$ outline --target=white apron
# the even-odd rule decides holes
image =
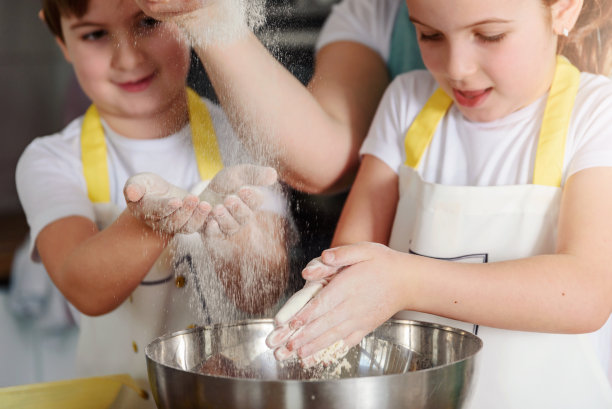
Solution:
[[[491,186],[446,186],[423,181],[416,169],[440,121],[453,101],[441,89],[435,92],[408,130],[405,141],[407,160],[399,173],[400,196],[389,245],[392,249],[453,261],[474,263],[493,262],[523,258],[540,254],[554,254],[557,224],[562,189],[560,189],[566,133],[580,79],[578,70],[563,58],[559,58],[554,80],[548,99],[539,138],[532,185]],[[496,329],[411,311],[401,311],[396,318],[435,322],[476,333],[485,344],[477,359],[478,365],[472,392],[465,405],[468,409],[523,409],[530,408],[545,409],[612,408],[612,391],[602,367],[597,360],[594,349],[586,335],[549,334]]]
[[[92,317],[82,315],[80,321],[80,333],[77,351],[77,375],[82,376],[92,376],[123,373],[129,373],[143,389],[149,392],[149,401],[142,400],[132,391],[125,388],[114,407],[155,407],[148,382],[144,349],[155,338],[167,332],[184,329],[199,322],[196,306],[190,308],[191,303],[198,302],[193,298],[195,287],[188,277],[193,277],[190,250],[202,243],[198,233],[191,235],[177,235],[156,262],[152,269],[130,296],[118,308],[102,316]],[[95,106],[90,106],[83,121],[81,141],[83,169],[90,199],[93,203],[98,227],[103,230],[118,217],[121,211],[110,199],[109,179],[104,132]],[[223,166],[211,118],[205,105],[194,91],[187,89],[192,136],[200,177],[208,182]]]

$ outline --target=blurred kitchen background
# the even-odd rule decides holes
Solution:
[[[38,20],[37,14],[40,8],[40,1],[34,0],[19,1],[0,0],[0,131],[2,135],[0,142],[0,346],[0,387],[61,378],[61,373],[47,373],[41,368],[63,364],[53,359],[62,359],[46,352],[39,333],[27,319],[16,319],[7,312],[6,296],[10,283],[10,270],[14,252],[27,236],[27,226],[17,195],[14,178],[16,164],[21,153],[33,138],[58,132],[70,121],[84,112],[89,102],[81,92],[69,66],[64,59],[45,25]],[[274,54],[299,80],[306,84],[312,74],[314,45],[321,26],[336,0],[267,0],[267,23],[259,34],[270,47]],[[299,220],[298,227],[302,234],[302,240],[297,249],[296,260],[310,260],[331,238],[333,222],[339,211],[344,196],[313,197],[290,191],[292,210]],[[195,58],[189,81],[199,93],[214,99],[214,92]],[[69,348],[59,337],[52,348]],[[24,336],[15,337],[18,332]]]

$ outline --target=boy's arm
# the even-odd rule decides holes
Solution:
[[[269,206],[282,213],[284,209],[284,197],[271,186],[276,183],[277,175],[273,168],[244,164],[225,168],[216,175],[199,198],[211,211],[208,217],[199,224],[193,221],[200,218],[186,212],[175,218],[176,212],[185,209],[184,203],[192,196],[154,174],[140,174],[129,179],[125,188],[128,207],[134,216],[138,218],[155,230],[169,233],[185,233],[200,232],[206,252],[202,255],[207,258],[223,285],[227,296],[241,309],[252,314],[260,313],[277,302],[287,285],[288,271],[287,251],[288,221],[283,215],[260,209],[267,197]],[[196,230],[190,229],[197,226]]]
[[[154,232],[145,224],[131,215],[128,211],[124,211],[108,228],[99,231],[95,223],[87,218],[79,216],[71,216],[54,221],[41,230],[36,239],[36,246],[44,265],[52,280],[68,300],[79,310],[85,314],[94,316],[104,314],[116,308],[132,293],[149,271],[169,241],[170,236]]]

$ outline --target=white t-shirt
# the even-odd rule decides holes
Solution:
[[[31,243],[35,242],[37,236],[44,227],[54,221],[67,216],[83,216],[96,222],[93,203],[89,200],[82,167],[80,139],[83,116],[71,122],[66,128],[57,134],[36,138],[25,150],[18,162],[16,174],[17,190],[30,227]],[[111,201],[121,210],[126,208],[123,187],[129,177],[142,172],[156,173],[169,182],[189,191],[201,181],[191,139],[191,129],[189,124],[175,134],[160,139],[138,140],[126,138],[116,133],[103,122],[106,138]],[[221,108],[204,99],[211,116],[224,166],[229,166],[240,163],[254,163],[246,154]],[[31,247],[33,258],[38,259],[37,251]]]
[[[486,122],[473,122],[466,119],[454,104],[440,123],[430,145],[424,154],[418,170],[425,181],[447,185],[491,186],[532,183],[534,163],[539,132],[547,96],[545,95],[532,104],[496,121]],[[570,122],[566,143],[562,184],[571,175],[588,167],[612,166],[612,81],[605,77],[581,72],[580,84]],[[367,137],[362,146],[360,153],[374,155],[396,172],[405,161],[404,137],[409,126],[438,86],[429,72],[420,70],[401,75],[389,86],[380,104]]]
[[[389,58],[391,39],[397,13],[402,0],[345,0],[334,6],[330,15],[326,21],[319,36],[316,47],[317,51],[326,45],[339,41],[351,41],[360,43],[377,52],[386,63]]]
[[[462,186],[487,186],[525,184],[532,183],[534,162],[542,118],[548,94],[526,107],[496,121],[481,123],[467,120],[453,104],[438,126],[436,132],[419,165],[418,172],[425,181],[438,184]],[[590,167],[612,167],[612,81],[606,77],[581,72],[580,84],[570,122],[566,142],[562,181],[563,185],[571,174]],[[369,154],[380,159],[397,173],[406,160],[404,141],[406,132],[425,103],[437,88],[436,82],[428,72],[420,70],[398,76],[387,89],[376,114],[369,132],[360,150],[360,155]],[[605,325],[590,336],[603,368],[606,372],[610,366],[610,341],[612,337],[612,316]]]

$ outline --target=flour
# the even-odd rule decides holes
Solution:
[[[174,18],[175,22],[185,31],[192,46],[203,47],[213,44],[221,44],[230,42],[246,34],[250,30],[254,30],[262,26],[265,22],[265,0],[212,0],[205,3],[201,9]]]
[[[322,350],[319,351],[309,357],[303,361],[306,367],[313,366],[321,364],[325,366],[336,364],[341,359],[348,353],[349,349],[346,345],[343,340],[340,340],[335,343]]]

